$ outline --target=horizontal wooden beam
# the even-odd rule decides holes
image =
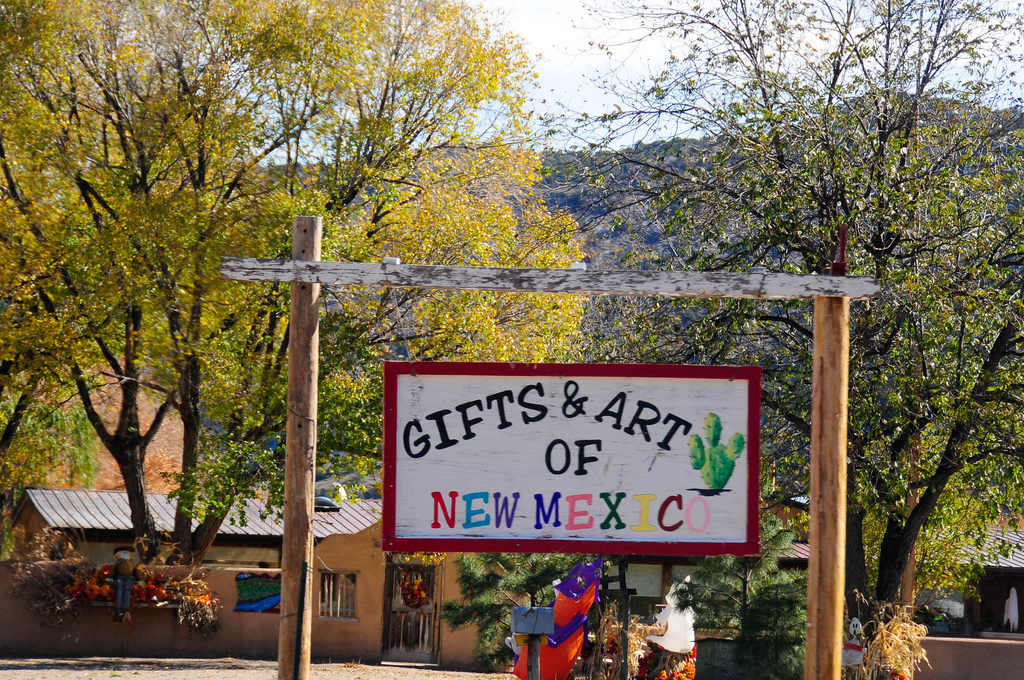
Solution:
[[[318,283],[328,285],[441,289],[446,290],[558,293],[583,295],[648,296],[677,298],[809,299],[819,297],[873,298],[879,294],[879,286],[873,278],[794,274],[673,271],[641,271],[562,269],[531,269],[305,261],[264,260],[252,258],[222,258],[221,277],[234,280]]]

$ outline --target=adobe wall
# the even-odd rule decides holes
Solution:
[[[235,574],[245,570],[211,570],[206,578],[215,596],[221,601],[220,618],[222,630],[206,638],[177,623],[175,610],[141,607],[133,608],[131,624],[112,622],[111,608],[95,606],[84,606],[77,619],[59,627],[47,623],[29,609],[25,600],[12,594],[10,565],[4,562],[0,567],[0,656],[77,657],[82,656],[189,657],[205,658],[228,656],[265,659],[276,658],[277,636],[277,615],[231,612],[236,603]]]
[[[336,654],[336,639],[345,638],[348,657],[367,662],[379,662],[383,649],[385,559],[380,547],[380,524],[356,535],[335,535],[322,540],[317,549],[318,561],[314,576],[314,594],[319,592],[319,570],[326,567],[357,571],[356,602],[356,622],[319,619],[314,621],[312,654],[314,658],[326,659]],[[473,626],[454,631],[445,623],[441,621],[439,643],[439,665],[444,668],[472,668],[476,630]],[[453,554],[449,554],[441,569],[439,601],[462,598],[457,580],[458,574]]]
[[[383,649],[385,560],[380,541],[380,523],[370,529],[355,535],[335,535],[322,540],[317,549],[318,562],[314,572],[313,593],[319,593],[319,569],[330,568],[357,571],[356,602],[356,621],[321,619],[314,620],[312,656],[319,659],[338,658],[338,639],[345,639],[344,658],[373,663],[380,661]],[[476,628],[472,626],[455,631],[442,621],[440,627],[438,664],[444,668],[473,668],[473,650],[476,640]],[[461,598],[461,591],[457,581],[458,574],[453,553],[449,554],[441,568],[439,602]]]
[[[474,667],[473,649],[476,642],[477,632],[476,626],[470,626],[454,631],[442,620],[440,628],[440,652],[439,665],[444,668],[460,668],[469,669]],[[448,554],[442,570],[442,576],[441,601],[456,600],[462,600],[461,590],[458,584],[458,571],[455,562],[455,554]]]
[[[0,656],[78,657],[85,656],[184,657],[207,658],[228,656],[255,659],[273,659],[277,657],[279,616],[275,613],[236,612],[237,594],[234,576],[252,569],[210,569],[205,577],[215,597],[220,600],[219,618],[221,630],[206,638],[177,623],[175,609],[133,607],[131,624],[114,623],[109,607],[87,606],[82,608],[77,620],[58,628],[44,622],[29,609],[26,601],[12,594],[10,563],[0,563]],[[375,528],[353,535],[340,535],[327,538],[318,545],[313,571],[312,592],[312,657],[319,660],[360,660],[371,663],[380,660],[384,576],[383,555],[379,548],[379,529]],[[356,594],[356,621],[339,621],[318,618],[320,567],[358,571]],[[258,573],[277,574],[280,570],[262,569]]]
[[[926,664],[914,674],[915,680],[1015,680],[1024,676],[1024,640],[998,640],[978,638],[955,638],[929,637],[923,642],[931,668]],[[726,680],[738,678],[734,642],[725,640],[706,639],[698,641],[697,669],[698,677],[708,680]]]
[[[380,546],[380,524],[354,535],[332,535],[318,543],[314,561],[312,585],[314,617],[312,635],[312,658],[326,660],[333,659],[358,660],[367,663],[379,662],[381,655],[383,621],[385,561]],[[324,568],[356,572],[355,605],[355,620],[342,620],[316,617],[319,597],[321,572]],[[277,641],[275,636],[274,649],[275,657]]]
[[[915,676],[915,680],[984,680],[1021,678],[1024,674],[1024,640],[1003,640],[979,638],[953,638],[929,637],[923,642],[931,668],[926,664]]]
[[[134,608],[130,624],[113,622],[109,607],[84,606],[77,619],[59,628],[44,622],[30,610],[26,601],[12,594],[10,563],[0,563],[0,657],[38,656],[49,657],[107,656],[166,657],[275,659],[278,651],[278,614],[232,611],[238,599],[234,576],[252,569],[210,569],[205,577],[215,597],[220,600],[219,618],[222,629],[207,639],[176,623],[176,610],[141,607]],[[322,540],[316,548],[311,587],[312,613],[312,658],[319,660],[356,660],[373,664],[381,659],[384,606],[385,559],[380,549],[380,529],[378,525],[354,535],[335,535]],[[318,617],[319,589],[322,568],[356,572],[356,620],[341,620]],[[451,631],[444,622],[440,627],[440,665],[450,668],[470,668],[473,662],[474,628]],[[460,597],[454,560],[450,557],[442,569],[442,600]],[[273,569],[259,569],[257,573],[279,573]]]

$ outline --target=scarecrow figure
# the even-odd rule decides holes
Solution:
[[[115,549],[114,554],[116,559],[113,570],[115,584],[114,601],[114,619],[118,621],[130,619],[130,608],[132,594],[136,579],[137,568],[133,561],[134,548],[130,546],[122,546]]]
[[[863,664],[864,651],[864,647],[860,640],[860,637],[863,631],[863,626],[857,617],[852,618],[849,626],[849,630],[851,637],[843,646],[841,660],[842,667],[857,666]]]

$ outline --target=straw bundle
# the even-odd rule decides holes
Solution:
[[[602,614],[595,632],[595,641],[590,651],[589,656],[582,667],[582,672],[576,677],[588,680],[618,680],[620,672],[621,656],[618,649],[621,627],[617,617],[617,605],[612,602],[603,605],[601,609]]]
[[[874,623],[875,632],[865,646],[863,663],[860,667],[859,676],[862,680],[887,680],[894,671],[911,680],[922,662],[928,663],[925,649],[921,644],[927,633],[927,628],[914,622],[909,609],[901,605],[883,606]]]
[[[27,600],[32,611],[48,622],[57,625],[66,623],[67,619],[75,615],[77,603],[66,591],[66,587],[95,569],[95,564],[79,555],[73,548],[70,541],[61,532],[45,527],[29,541],[15,550],[11,567],[13,572],[12,591],[17,595]]]

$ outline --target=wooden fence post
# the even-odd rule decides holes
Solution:
[[[809,543],[811,550],[808,571],[807,629],[805,669],[805,680],[839,680],[841,673],[841,658],[843,625],[846,504],[846,466],[849,330],[849,297],[816,297],[814,303],[814,344],[812,389],[810,507]]]
[[[279,627],[278,680],[308,680],[310,667],[311,621],[314,615],[310,610],[312,599],[307,565],[312,565],[313,478],[316,454],[316,429],[319,338],[318,331],[319,307],[319,284],[294,282],[292,286],[289,327],[285,494],[282,554],[282,582]],[[293,260],[320,260],[322,217],[295,217],[293,227]],[[305,614],[299,617],[300,607]]]

